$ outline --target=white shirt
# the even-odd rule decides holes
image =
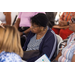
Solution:
[[[58,12],[55,18],[55,21],[58,21],[54,23],[58,25],[59,23],[59,19],[63,12]]]
[[[6,18],[4,14],[2,13],[4,12],[0,12],[0,20],[2,23],[6,23]]]

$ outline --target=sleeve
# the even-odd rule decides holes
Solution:
[[[47,55],[49,59],[51,59],[56,49],[56,38],[55,40],[54,36],[51,36],[45,40],[42,50],[42,55],[45,54]]]
[[[18,18],[22,18],[21,17],[22,12],[19,12]]]
[[[25,42],[23,48],[22,46],[23,51],[26,51],[27,46],[30,35],[31,32],[29,32],[27,36],[27,38]]]

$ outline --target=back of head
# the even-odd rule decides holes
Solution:
[[[0,50],[7,52],[13,52],[21,56],[22,58],[23,54],[23,51],[20,44],[20,36],[18,30],[13,26],[6,26],[8,25],[4,26],[5,28],[4,27],[4,32],[1,48],[0,46]],[[1,33],[3,33],[2,31]]]

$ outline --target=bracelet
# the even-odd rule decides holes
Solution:
[[[67,25],[69,25],[69,22],[67,22]]]

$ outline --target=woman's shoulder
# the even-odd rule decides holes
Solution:
[[[55,35],[54,31],[50,28],[48,28],[46,35],[47,36],[54,36]]]
[[[15,53],[11,52],[12,53],[6,52],[3,51],[0,55],[0,62],[21,62],[22,61],[20,56]]]
[[[53,42],[57,41],[57,39],[56,35],[52,29],[49,29],[46,34],[44,38],[44,42],[46,40],[48,40],[48,42],[53,41]]]

